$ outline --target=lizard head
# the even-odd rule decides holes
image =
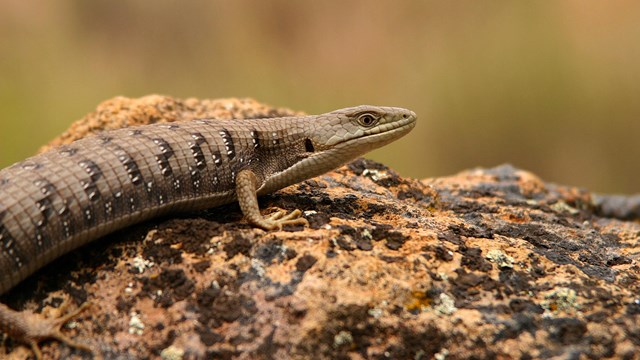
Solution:
[[[355,107],[338,110],[321,115],[295,118],[291,126],[300,129],[304,144],[304,153],[300,153],[296,161],[289,166],[268,177],[264,186],[260,189],[260,193],[266,193],[290,184],[319,175],[334,169],[355,158],[369,151],[389,143],[401,137],[414,128],[417,116],[414,112],[401,108],[363,105]]]
[[[317,152],[335,150],[335,155],[349,154],[353,157],[361,155],[371,150],[387,144],[401,137],[410,131],[415,126],[417,115],[413,112],[402,108],[364,105],[338,110],[325,114],[316,122],[309,124],[311,130],[307,133]]]

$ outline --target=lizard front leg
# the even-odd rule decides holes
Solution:
[[[259,209],[256,190],[257,190],[257,178],[254,172],[248,169],[244,169],[239,172],[236,178],[236,192],[239,204],[244,215],[250,223],[266,230],[270,230],[281,229],[283,225],[309,225],[307,220],[301,217],[302,213],[298,208],[290,213],[285,215],[286,211],[279,211],[266,218],[262,216]]]

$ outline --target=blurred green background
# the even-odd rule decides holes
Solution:
[[[33,154],[37,148],[62,132],[71,122],[94,110],[101,101],[120,95],[135,97],[156,93],[183,98],[253,97],[269,104],[317,113],[362,103],[408,107],[419,114],[419,124],[409,136],[369,156],[396,168],[403,175],[421,178],[451,174],[467,168],[510,163],[532,171],[548,181],[579,186],[602,192],[640,192],[640,144],[640,1],[376,1],[221,1],[90,1],[0,0],[0,168]]]

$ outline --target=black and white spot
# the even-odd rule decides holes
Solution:
[[[234,145],[233,140],[230,133],[225,129],[223,129],[219,131],[219,132],[226,150],[227,157],[231,160],[235,157],[236,153]]]

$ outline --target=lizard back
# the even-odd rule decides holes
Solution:
[[[294,125],[301,117],[252,120],[196,120],[178,123],[147,125],[105,132],[49,151],[13,165],[0,171],[0,269],[15,269],[0,274],[0,294],[4,292],[50,261],[86,243],[123,227],[170,212],[192,211],[224,204],[235,200],[235,175],[243,168],[252,165],[266,173],[290,166],[304,146],[300,127]]]

